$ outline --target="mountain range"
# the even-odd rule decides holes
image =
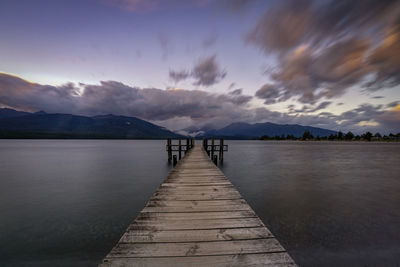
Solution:
[[[64,138],[123,139],[153,139],[178,138],[184,136],[177,134],[162,127],[134,117],[107,115],[89,117],[67,114],[49,114],[42,111],[34,113],[24,112],[6,108],[0,109],[0,138]]]
[[[305,131],[309,131],[313,136],[319,136],[321,137],[328,136],[331,134],[336,134],[337,132],[330,130],[315,127],[298,125],[296,124],[276,124],[268,122],[251,124],[247,123],[240,122],[238,123],[233,123],[223,128],[216,130],[208,130],[204,131],[201,135],[203,137],[216,137],[230,139],[248,139],[257,138],[266,135],[270,137],[280,136],[285,135],[292,135],[296,137],[301,137]]]
[[[41,111],[33,113],[15,110],[7,108],[0,108],[0,138],[71,138],[94,139],[154,139],[177,138],[184,138],[185,136],[171,131],[165,128],[135,117],[119,116],[110,114],[90,117],[77,115],[56,113],[52,114]],[[312,135],[321,137],[336,133],[335,131],[309,126],[276,124],[267,122],[251,124],[250,123],[233,123],[220,129],[212,129],[212,127],[200,129],[191,127],[186,129],[186,132],[197,138],[211,137],[231,139],[252,139],[267,135],[271,137],[285,135],[292,135],[296,137],[301,137],[305,131],[309,131]]]

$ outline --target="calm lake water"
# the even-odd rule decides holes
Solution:
[[[225,141],[230,145],[222,169],[269,228],[277,237],[300,266],[400,266],[400,144],[382,143],[240,141]],[[96,266],[114,245],[171,169],[166,160],[165,141],[126,141],[68,140],[0,140],[0,258],[3,266]]]

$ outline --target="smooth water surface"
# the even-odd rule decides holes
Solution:
[[[229,151],[226,155],[223,170],[267,226],[276,236],[300,266],[400,266],[400,143],[331,142],[239,141],[229,141]]]
[[[400,144],[390,143],[250,141],[225,141],[230,145],[221,168],[269,228],[287,249],[300,266],[400,266]],[[96,266],[114,245],[168,173],[170,167],[166,162],[165,141],[82,140],[0,140],[0,258],[3,266]]]
[[[167,162],[164,141],[80,140],[0,140],[0,253],[1,265],[18,266],[96,266],[115,244],[168,173],[169,169]]]

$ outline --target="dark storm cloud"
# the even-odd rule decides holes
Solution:
[[[246,39],[269,55],[276,54],[277,66],[269,74],[273,82],[275,101],[284,101],[293,97],[304,103],[314,103],[322,98],[333,98],[341,95],[354,85],[367,88],[367,90],[376,90],[400,84],[400,1],[359,0],[351,1],[342,0],[322,1],[303,0],[297,1],[288,1],[276,1],[271,5],[257,23]],[[273,95],[267,99],[262,97],[268,103],[274,103]]]
[[[133,87],[114,81],[105,81],[97,85],[81,84],[77,87],[73,84],[58,86],[43,85],[29,82],[17,77],[0,73],[0,105],[21,110],[34,111],[42,110],[52,113],[67,113],[87,115],[114,114],[119,115],[134,116],[164,125],[168,125],[173,129],[177,130],[180,125],[186,127],[195,125],[199,127],[206,125],[214,127],[223,127],[232,122],[245,122],[252,123],[269,121],[275,123],[308,125],[338,130],[362,131],[366,129],[377,131],[384,129],[389,129],[394,132],[400,130],[400,114],[399,101],[391,103],[386,106],[365,104],[335,116],[327,111],[314,115],[307,115],[307,113],[316,112],[325,108],[331,104],[329,101],[322,102],[315,107],[307,106],[302,113],[294,114],[271,111],[265,108],[252,108],[248,104],[252,97],[243,94],[240,89],[227,94],[213,94],[199,90],[164,90],[153,88],[144,89]],[[368,126],[371,122],[377,124]]]
[[[169,75],[170,79],[174,80],[176,82],[190,78],[194,78],[194,85],[208,87],[213,85],[219,82],[226,77],[226,71],[220,69],[220,68],[216,61],[216,55],[211,56],[203,59],[196,63],[191,71],[181,70],[183,71],[176,71],[170,70]]]

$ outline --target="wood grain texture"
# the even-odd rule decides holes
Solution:
[[[262,222],[236,189],[224,175],[221,170],[214,165],[205,152],[199,145],[187,152],[184,157],[169,174],[138,216],[123,235],[120,240],[99,266],[237,266],[296,266],[293,260]]]

